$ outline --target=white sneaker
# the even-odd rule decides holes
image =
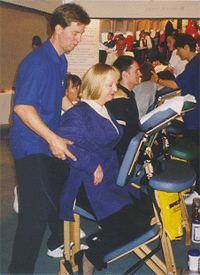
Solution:
[[[61,245],[61,246],[55,249],[56,250],[52,250],[48,249],[47,251],[47,255],[50,257],[55,258],[61,258],[63,257],[64,249],[64,245]],[[82,250],[88,249],[88,246],[85,244],[81,244],[80,247],[81,251]],[[70,244],[71,249],[72,248],[74,244],[72,241]]]
[[[196,198],[200,198],[200,195],[195,191],[185,199],[185,204],[188,205],[192,205],[193,203],[193,199]]]
[[[86,235],[84,231],[80,228],[80,239],[83,239]]]
[[[47,255],[54,258],[62,258],[63,256],[64,249],[64,245],[62,245],[57,248],[53,250],[48,249],[47,251]]]
[[[19,212],[18,197],[17,192],[17,186],[15,186],[14,189],[14,196],[13,209],[18,215]]]
[[[88,245],[84,244],[80,244],[80,250],[85,250],[89,248]]]

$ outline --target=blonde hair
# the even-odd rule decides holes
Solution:
[[[118,80],[120,75],[118,70],[114,67],[106,64],[95,64],[86,72],[82,79],[82,83],[80,93],[80,97],[84,99],[88,99],[93,100],[99,99],[102,91],[102,87],[109,72],[113,72],[116,76],[116,80]]]

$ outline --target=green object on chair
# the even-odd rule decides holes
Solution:
[[[170,154],[175,157],[188,161],[191,161],[196,159],[199,155],[199,147],[192,141],[186,138],[181,138],[177,140],[176,144],[172,147],[170,149]]]

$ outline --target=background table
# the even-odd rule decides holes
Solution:
[[[13,98],[14,92],[13,90],[7,90],[9,91],[1,92],[0,95],[0,125],[9,124],[10,124],[10,119],[12,111],[13,102]]]

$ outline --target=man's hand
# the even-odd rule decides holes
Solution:
[[[67,149],[67,145],[69,144],[73,144],[73,142],[67,139],[62,138],[56,135],[55,136],[49,143],[50,149],[53,155],[58,158],[64,160],[68,157],[75,161],[76,161],[76,157]]]
[[[98,185],[102,180],[104,175],[103,176],[103,171],[101,165],[98,165],[94,173],[94,185]]]
[[[151,81],[152,81],[156,83],[157,83],[158,79],[158,75],[153,71],[151,71]]]

